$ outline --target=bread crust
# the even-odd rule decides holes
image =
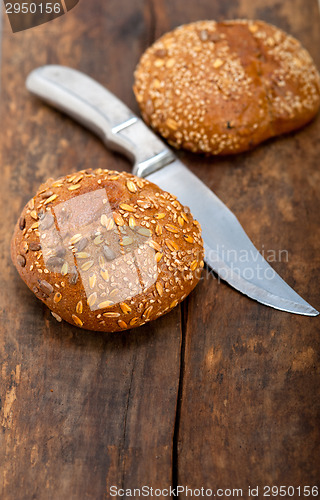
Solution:
[[[78,172],[56,180],[50,179],[40,187],[37,193],[24,208],[14,230],[11,246],[12,260],[24,282],[50,309],[57,320],[63,319],[85,329],[112,332],[139,326],[168,312],[188,295],[200,279],[204,253],[200,225],[193,218],[188,208],[181,205],[177,199],[154,184],[127,173],[97,169]]]
[[[145,51],[136,67],[134,90],[144,120],[165,138],[171,145],[198,153],[205,153],[214,155],[235,154],[252,148],[268,138],[300,128],[314,117],[320,107],[320,81],[319,74],[309,54],[296,39],[276,27],[262,21],[234,20],[222,22],[201,21],[181,26],[164,35]]]

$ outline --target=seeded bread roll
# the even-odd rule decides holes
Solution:
[[[21,277],[38,298],[50,308],[54,317],[59,321],[63,319],[84,329],[104,331],[118,331],[141,325],[168,312],[186,297],[199,281],[203,262],[203,248],[200,225],[193,218],[188,208],[181,205],[173,195],[163,191],[154,184],[127,173],[99,169],[78,172],[55,181],[51,179],[41,186],[38,192],[24,208],[15,229],[11,247],[12,259]]]
[[[175,147],[184,148],[193,152],[218,155],[238,153],[249,149],[271,137],[297,129],[311,120],[317,112],[320,104],[320,81],[319,74],[309,54],[296,39],[277,28],[262,21],[235,20],[225,22],[203,21],[181,26],[163,36],[150,47],[142,56],[135,72],[134,91],[144,119],[148,123]]]

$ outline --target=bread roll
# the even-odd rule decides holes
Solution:
[[[296,39],[277,28],[262,21],[233,20],[224,22],[203,21],[181,26],[161,37],[143,54],[135,72],[134,91],[144,119],[149,124],[174,146],[195,152],[217,155],[238,153],[249,149],[271,137],[291,131],[304,125],[314,117],[320,106],[320,83],[319,74],[309,54]]]
[[[59,321],[63,319],[74,325],[90,330],[111,331],[123,330],[141,325],[168,312],[186,297],[199,281],[203,262],[203,248],[200,225],[193,218],[188,208],[182,206],[176,198],[148,181],[126,173],[99,169],[78,172],[55,181],[48,180],[24,208],[15,229],[11,246],[12,260],[24,282],[51,310],[54,317]]]

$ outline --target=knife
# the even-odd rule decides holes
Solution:
[[[122,102],[104,87],[86,75],[73,69],[56,65],[46,65],[36,69],[29,74],[26,83],[27,89],[33,94],[69,115],[97,134],[107,146],[126,155],[134,162],[133,173],[138,176],[146,178],[164,190],[173,193],[182,204],[189,206],[193,215],[201,224],[204,243],[206,263],[220,278],[247,296],[263,304],[283,311],[310,316],[316,316],[320,313],[299,296],[272,268],[254,246],[235,216],[219,198],[186,167],[182,163],[158,136]]]

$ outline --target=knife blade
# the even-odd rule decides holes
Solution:
[[[318,316],[318,312],[295,292],[274,270],[257,250],[247,235],[236,217],[219,198],[186,167],[182,163],[164,143],[122,102],[104,87],[83,73],[70,68],[54,65],[48,65],[36,69],[27,77],[26,86],[31,93],[71,116],[101,137],[105,144],[112,149],[124,153],[134,162],[133,174],[146,178],[161,188],[174,194],[182,204],[189,206],[193,215],[201,224],[205,250],[205,260],[210,268],[233,287],[249,297],[265,305],[287,312],[310,316]]]

